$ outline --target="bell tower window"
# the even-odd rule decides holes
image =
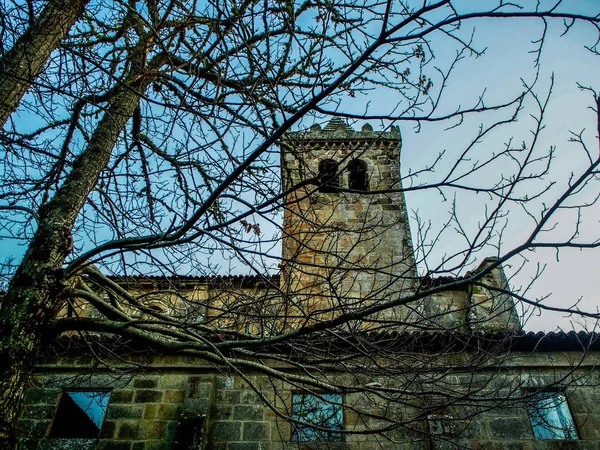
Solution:
[[[337,192],[340,186],[340,182],[338,170],[338,165],[336,161],[332,159],[325,159],[319,162],[319,192],[326,193]]]
[[[348,164],[349,176],[349,189],[359,191],[368,191],[369,189],[368,185],[367,166],[366,162],[360,159],[354,159]]]

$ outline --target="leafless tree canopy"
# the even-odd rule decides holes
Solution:
[[[505,399],[520,386],[518,381],[498,380],[492,395],[474,386],[448,393],[451,373],[471,367],[489,368],[506,362],[506,341],[489,344],[494,348],[455,360],[448,356],[472,347],[459,297],[468,286],[492,297],[540,307],[526,292],[514,293],[498,273],[503,263],[520,265],[522,252],[537,248],[596,248],[600,238],[578,240],[578,228],[564,239],[546,239],[563,210],[583,211],[596,203],[598,193],[582,203],[577,194],[598,191],[598,142],[571,135],[589,164],[571,177],[549,203],[536,201],[557,182],[550,177],[555,148],[539,148],[538,142],[552,88],[539,91],[535,74],[544,51],[548,23],[562,24],[565,40],[580,26],[598,36],[599,11],[570,10],[570,2],[487,2],[484,6],[446,0],[421,2],[372,0],[280,2],[246,0],[93,2],[58,0],[24,2],[13,0],[0,5],[0,90],[1,152],[0,210],[3,235],[24,244],[27,250],[20,263],[6,260],[1,271],[6,287],[0,314],[1,383],[0,436],[6,448],[40,349],[60,333],[78,337],[96,353],[103,334],[160,351],[179,352],[227,367],[241,376],[253,370],[307,389],[352,393],[354,384],[318,375],[334,368],[355,373],[358,380],[376,374],[394,382],[360,388],[386,412],[388,419],[376,432],[391,432],[445,406],[491,409],[499,392]],[[444,100],[452,88],[452,74],[463,61],[483,56],[475,30],[484,20],[531,23],[541,30],[532,37],[532,76],[516,96],[491,104],[482,92],[472,104],[456,104],[449,110]],[[363,254],[387,244],[395,229],[389,214],[408,220],[402,193],[428,189],[449,197],[471,192],[486,195],[486,207],[475,230],[465,227],[457,209],[452,209],[446,226],[454,227],[466,244],[439,264],[428,260],[438,240],[419,219],[398,246],[409,251],[384,259]],[[459,127],[477,113],[492,117],[473,132],[472,143],[449,155],[424,155],[422,166],[399,169],[398,127],[445,121],[448,127]],[[319,158],[319,132],[325,141],[350,123],[357,130],[368,120],[366,145],[338,149],[333,165],[298,167],[300,159]],[[501,151],[482,151],[482,141],[525,116],[534,118],[528,140],[518,144],[507,137]],[[525,239],[508,250],[501,246],[507,216],[514,208],[525,213],[532,224]],[[427,344],[406,330],[426,330],[455,336],[465,347],[443,340],[407,364],[407,357]],[[326,216],[327,206],[349,198],[368,209],[349,222]],[[387,178],[373,175],[364,161],[372,151],[390,152]],[[406,403],[417,384],[427,394],[412,405],[414,417],[395,416],[386,405]],[[482,326],[505,313],[490,307],[484,315],[468,319]],[[452,54],[437,62],[436,51],[441,42],[451,42]],[[367,102],[373,92],[383,93],[391,102],[380,107]],[[470,273],[462,268],[491,254],[495,258]],[[260,362],[265,356],[299,369],[295,372]],[[600,97],[593,87],[582,86],[598,112]],[[566,306],[562,310],[595,319],[599,314]],[[585,43],[589,52],[597,53],[596,40]],[[515,332],[515,318],[509,327],[493,332]],[[345,108],[350,98],[363,109]],[[296,132],[319,123],[310,134]]]

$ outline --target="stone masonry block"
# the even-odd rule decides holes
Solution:
[[[100,436],[101,439],[110,439],[116,437],[117,422],[109,420],[105,420],[102,426],[102,428]]]
[[[477,418],[467,423],[461,423],[457,424],[457,432],[461,438],[470,439],[470,438],[481,439],[488,438],[489,432],[486,422]]]
[[[235,381],[233,377],[229,377],[217,376],[215,380],[215,387],[218,389],[231,389],[234,387],[234,383]]]
[[[186,389],[188,382],[188,378],[184,375],[165,375],[161,377],[158,387],[165,389]]]
[[[568,397],[569,405],[571,409],[574,413],[581,413],[592,414],[597,411],[598,405],[598,399],[594,392],[590,389],[577,389],[572,391],[568,392]]]
[[[157,390],[149,390],[143,389],[135,392],[134,401],[137,403],[160,402],[162,399],[163,391]]]
[[[177,390],[167,390],[164,392],[164,396],[163,401],[166,403],[183,403],[183,402],[185,398],[185,391],[180,389],[175,389]]]
[[[262,404],[262,402],[259,396],[253,391],[249,390],[244,390],[242,394],[241,402],[245,404]]]
[[[36,404],[41,404],[54,405],[57,403],[58,395],[60,394],[60,390],[56,389],[46,389],[32,388],[27,391],[26,398],[26,403],[31,405]]]
[[[217,403],[222,404],[220,403],[229,404],[238,404],[242,402],[241,397],[241,391],[237,390],[233,391],[225,391],[221,390],[217,392]]]
[[[150,403],[146,404],[145,403],[143,418],[146,419],[151,419],[156,418],[157,411],[158,407],[158,404]]]
[[[196,399],[190,398],[186,398],[184,402],[184,411],[193,413],[204,414],[208,414],[209,404],[209,398],[202,398]]]
[[[135,379],[133,384],[134,388],[138,388],[149,389],[156,388],[158,385],[159,377],[157,376],[153,376],[149,377],[147,376],[145,377],[139,377]]]
[[[166,421],[162,421],[158,420],[154,421],[148,420],[142,420],[140,428],[142,439],[148,440],[149,439],[159,439],[163,438],[165,432],[166,426]]]
[[[125,421],[120,423],[118,434],[118,438],[124,440],[135,440],[140,439],[141,434],[140,429],[140,421]]]
[[[110,404],[131,403],[133,400],[134,394],[134,390],[125,390],[117,389],[112,391],[110,399]]]
[[[600,415],[591,414],[589,415],[574,415],[574,419],[579,433],[581,438],[587,440],[596,440],[600,439]]]
[[[509,440],[532,439],[533,435],[530,423],[519,416],[518,418],[498,418],[492,419],[489,423],[491,435],[493,439]]]
[[[120,423],[118,435],[119,439],[126,440],[138,440],[159,439],[163,437],[165,431],[166,423],[165,421],[151,420],[138,420],[136,421],[128,420]]]
[[[107,412],[107,418],[112,419],[134,419],[143,417],[144,407],[143,405],[109,405]]]
[[[162,419],[171,419],[173,420],[178,418],[182,414],[183,410],[183,405],[173,404],[167,404],[163,403],[158,406],[157,418]]]
[[[243,427],[243,441],[270,441],[270,428],[269,423],[265,422],[244,422]]]
[[[212,441],[230,442],[241,441],[241,434],[242,422],[231,422],[233,421],[221,422],[216,421],[212,423],[209,440]]]
[[[231,420],[233,417],[233,407],[224,405],[213,405],[211,412],[211,420]],[[236,418],[236,420],[243,420],[243,418]]]
[[[212,384],[204,382],[194,382],[193,379],[195,378],[190,378],[190,382],[188,383],[186,396],[193,399],[209,397],[212,389]]]
[[[264,408],[260,405],[241,405],[233,407],[233,420],[263,420],[264,416]]]

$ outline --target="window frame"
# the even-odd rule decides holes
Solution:
[[[566,393],[559,391],[541,391],[533,394],[530,401],[527,406],[527,412],[534,439],[547,441],[558,440],[580,440],[579,435],[573,414],[570,407]],[[555,414],[560,422],[560,427],[549,423],[548,415]],[[540,414],[540,410],[548,410],[549,414],[544,415]],[[548,406],[540,405],[541,402],[548,402]],[[540,417],[536,421],[536,415]]]
[[[343,432],[345,428],[344,396],[341,394],[300,392],[292,392],[291,404],[291,424],[290,441],[299,443],[306,442],[341,442],[345,441],[345,435]],[[321,406],[323,405],[331,407],[332,411],[331,417],[336,423],[332,424],[337,428],[330,427],[328,431],[316,429],[308,425],[309,421],[297,416],[296,404],[304,405],[307,398],[314,398],[317,404],[313,406]],[[313,423],[314,427],[327,428],[322,424]],[[298,397],[302,399],[299,403],[295,402]],[[308,423],[306,425],[295,422],[296,421]],[[337,397],[329,399],[326,397]]]
[[[88,389],[64,389],[61,393],[55,408],[54,414],[50,425],[47,432],[47,439],[90,440],[96,440],[100,439],[103,427],[106,420],[112,394],[112,389],[93,388]],[[103,413],[99,425],[96,425],[95,421],[88,415],[88,417],[97,428],[99,432],[94,436],[65,436],[60,433],[61,430],[56,430],[56,426],[58,414],[65,414],[61,412],[61,406],[64,397],[70,394],[77,394],[80,393],[86,393],[105,394],[107,398],[105,407],[103,409]],[[71,397],[71,401],[81,408],[82,413],[87,414],[85,410]],[[91,404],[92,399],[88,408]]]

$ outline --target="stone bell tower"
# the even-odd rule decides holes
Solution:
[[[416,271],[404,196],[401,191],[400,166],[401,135],[397,126],[385,131],[374,131],[370,125],[363,126],[361,131],[355,131],[341,119],[333,118],[324,129],[315,124],[310,130],[288,134],[281,144],[282,156],[282,175],[285,198],[281,288],[293,301],[292,310],[305,320],[324,320],[362,306],[367,306],[395,298],[414,285]],[[398,315],[399,311],[384,313]]]

